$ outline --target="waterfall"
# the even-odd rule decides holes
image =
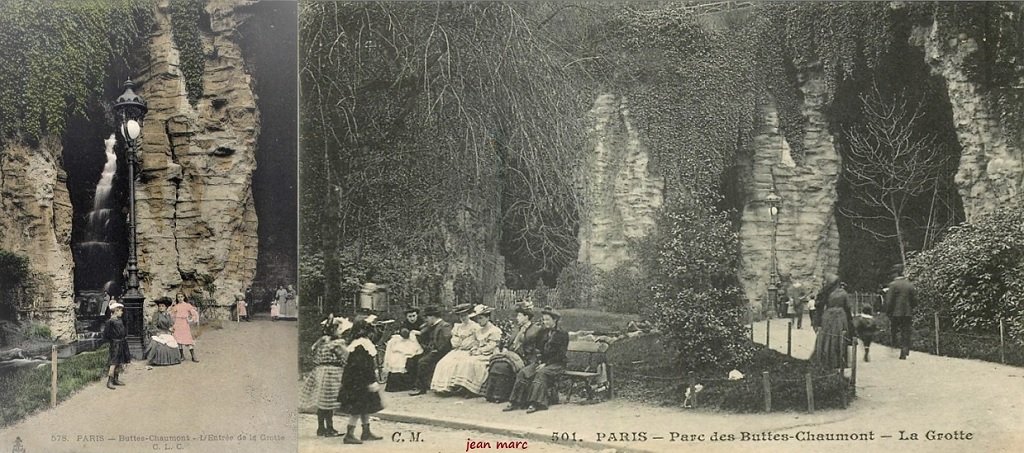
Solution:
[[[112,133],[109,138],[104,141],[106,158],[106,162],[103,168],[100,179],[97,185],[95,193],[93,211],[97,211],[104,208],[109,197],[117,167],[117,158],[113,148],[116,144],[116,137]]]

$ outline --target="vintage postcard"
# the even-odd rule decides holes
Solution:
[[[301,245],[299,452],[642,451],[1018,451],[1023,443],[1021,393],[1022,185],[1024,5],[1011,2],[343,2],[303,0],[299,6]]]
[[[297,312],[297,184],[296,3],[280,1],[105,0],[0,1],[0,97],[0,328],[0,452],[283,452],[296,450]]]

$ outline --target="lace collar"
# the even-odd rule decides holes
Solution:
[[[357,346],[362,346],[366,350],[371,357],[375,357],[377,355],[377,351],[375,346],[368,338],[362,337],[351,342],[348,347],[349,352],[354,352]]]

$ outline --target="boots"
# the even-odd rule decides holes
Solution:
[[[355,426],[353,425],[347,425],[347,429],[346,434],[343,440],[343,444],[362,444],[362,441],[358,439],[354,436],[354,432]]]
[[[324,410],[325,426],[325,437],[336,437],[340,435],[333,427],[333,415],[334,415],[332,410]]]
[[[119,372],[115,372],[113,376],[112,381],[115,386],[124,386],[125,384],[119,380]]]
[[[192,362],[194,362],[198,363],[200,361],[196,359],[196,354],[194,350],[195,349],[190,349],[191,359]]]
[[[323,437],[326,429],[325,426],[325,420],[324,415],[322,410],[317,410],[317,414],[318,426],[316,434],[319,437]]]
[[[179,347],[178,349],[179,349],[180,360],[184,361],[185,357],[183,352],[183,348]]]
[[[108,374],[108,378],[106,386],[107,388],[113,390],[117,390],[114,386],[114,380],[113,376],[109,375]]]
[[[367,423],[362,425],[362,433],[360,439],[364,441],[380,440],[383,438],[380,436],[376,436],[370,431],[370,427],[369,423]]]

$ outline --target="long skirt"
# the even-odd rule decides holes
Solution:
[[[471,356],[468,350],[452,350],[437,363],[430,385],[432,390],[442,392],[455,390],[456,386],[462,386],[475,393],[479,393],[483,383],[486,379],[487,356]]]
[[[181,363],[180,353],[178,349],[178,345],[173,336],[168,333],[161,334],[152,336],[146,351],[146,357],[150,365],[161,366],[172,365],[176,365]]]
[[[127,364],[131,362],[131,355],[127,339],[115,339],[110,341],[110,345],[107,366]]]
[[[317,409],[322,410],[336,410],[340,408],[338,397],[343,375],[343,367],[335,365],[318,365],[306,378],[299,396],[299,408],[305,410]]]
[[[847,322],[845,312],[842,308],[834,307],[826,310],[822,315],[821,327],[817,333],[812,361],[828,369],[834,369],[846,367],[846,351],[847,341],[842,335],[845,330],[847,338],[852,335],[850,327]]]
[[[485,396],[488,400],[502,402],[508,401],[512,391],[515,381],[516,371],[511,363],[503,361],[501,362],[493,362],[490,366],[487,380],[484,387]]]
[[[407,391],[413,389],[415,386],[414,375],[404,372],[390,372],[387,376],[387,382],[385,388],[385,392],[394,392]]]
[[[536,363],[527,366],[518,372],[509,401],[519,406],[536,405],[548,406],[551,402],[548,397],[550,389],[556,384],[556,380],[564,371],[564,365],[551,364],[540,368]]]

